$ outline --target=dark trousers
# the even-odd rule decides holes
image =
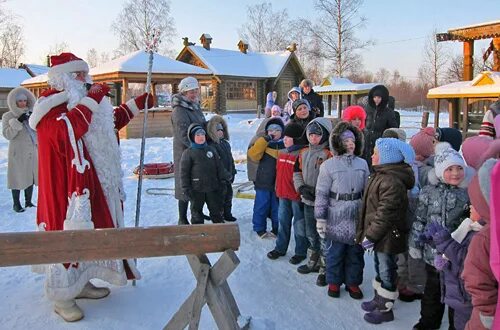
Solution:
[[[191,216],[191,224],[204,224],[203,209],[206,202],[209,211],[210,217],[213,223],[223,223],[222,208],[222,197],[219,191],[215,191],[206,193],[202,192],[198,192],[194,191],[193,194],[193,198],[190,202]]]
[[[326,240],[326,248],[327,252],[326,257],[326,280],[328,284],[334,284],[341,285],[345,283],[348,286],[359,286],[362,282],[363,278],[364,258],[364,252],[362,247],[358,244],[351,245],[330,240]]]
[[[231,220],[232,216],[232,206],[233,192],[232,185],[231,183],[227,183],[226,188],[226,193],[224,197],[223,204],[223,211],[224,219],[228,219]]]
[[[444,314],[445,306],[441,301],[441,290],[440,275],[436,268],[427,264],[425,267],[427,277],[423,297],[421,301],[421,316],[419,322],[428,329],[439,329],[441,325],[443,314]],[[452,308],[448,308],[449,329],[454,329],[454,312]]]

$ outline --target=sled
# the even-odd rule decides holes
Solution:
[[[143,178],[152,179],[162,179],[169,178],[174,176],[174,162],[168,162],[166,163],[154,163],[144,164],[143,171]],[[138,178],[139,174],[139,165],[132,171]]]
[[[250,199],[255,199],[255,192],[253,182],[249,181],[246,182],[233,184],[233,189],[235,192],[234,196],[237,198]]]

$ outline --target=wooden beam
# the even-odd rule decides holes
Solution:
[[[332,100],[333,96],[332,95],[328,95],[327,98],[328,115],[331,115],[332,107]]]
[[[342,114],[342,100],[343,98],[341,94],[339,94],[338,97],[337,109],[338,113],[338,118],[341,118]]]
[[[492,42],[493,44],[494,49],[493,50],[493,71],[500,71],[500,37],[498,38],[494,38]]]
[[[465,81],[469,81],[473,79],[473,64],[474,46],[474,42],[475,41],[472,40],[468,41],[464,41],[463,44],[463,54],[464,58],[463,65],[464,65],[463,70],[463,80]]]
[[[463,100],[462,98],[462,134],[463,138],[465,138],[467,134],[468,128],[468,119],[469,105],[468,98],[464,98]]]
[[[122,104],[127,102],[128,100],[128,81],[125,77],[122,81]]]
[[[240,244],[239,226],[235,224],[211,224],[209,225],[174,226],[162,226],[156,227],[61,231],[13,233],[0,233],[0,267],[7,266],[46,264],[95,260],[138,258],[222,252],[228,249],[237,250]],[[42,245],[44,253],[39,253]]]

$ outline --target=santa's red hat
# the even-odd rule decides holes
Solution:
[[[67,73],[84,71],[87,72],[89,71],[89,66],[85,61],[71,53],[62,53],[59,55],[55,55],[50,57],[51,66],[48,73],[48,78],[54,77],[62,73]]]

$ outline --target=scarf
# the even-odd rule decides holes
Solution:
[[[186,97],[181,94],[175,94],[172,98],[172,107],[179,106],[189,109],[194,111],[201,110],[199,102],[192,102],[186,98]]]

